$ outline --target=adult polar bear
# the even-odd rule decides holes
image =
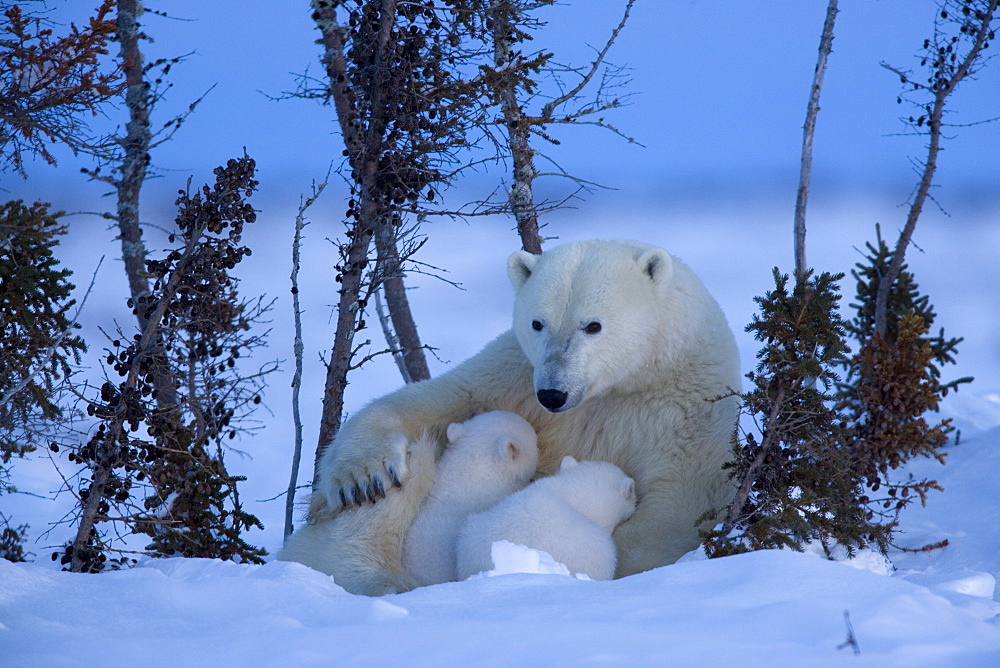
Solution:
[[[637,511],[613,533],[618,550],[618,578],[670,563],[698,544],[697,524],[705,512],[725,506],[734,491],[721,467],[728,455],[738,409],[735,397],[720,398],[740,385],[738,351],[723,312],[691,270],[664,250],[635,242],[595,240],[572,243],[549,250],[538,256],[516,251],[508,261],[508,274],[516,290],[513,327],[486,346],[482,351],[439,377],[406,386],[370,404],[347,420],[319,462],[319,487],[311,502],[310,521],[320,521],[340,508],[398,492],[392,486],[407,485],[406,445],[426,432],[443,442],[447,426],[485,411],[506,410],[522,415],[538,432],[539,475],[553,474],[566,454],[581,460],[607,460],[636,481]],[[358,555],[380,548],[376,545],[356,545]]]

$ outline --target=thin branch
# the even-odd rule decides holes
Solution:
[[[778,443],[774,428],[765,429],[765,435],[761,442],[759,451],[744,475],[736,495],[729,506],[722,530],[722,534],[728,534],[738,523],[744,507],[750,495],[754,482],[758,476],[758,470],[762,467],[767,456]],[[767,420],[768,425],[773,425],[784,406],[785,394],[785,388],[782,384],[779,390],[778,396],[773,400],[771,410]]]
[[[330,173],[329,171],[321,184],[313,186],[313,192],[310,197],[301,202],[295,219],[292,249],[291,294],[292,292],[294,326],[295,330],[293,349],[295,369],[292,381],[292,406],[294,430],[294,440],[292,465],[285,507],[284,536],[286,540],[293,533],[293,520],[294,500],[301,460],[302,444],[302,423],[300,411],[300,394],[303,365],[304,346],[302,336],[301,310],[300,306],[298,276],[300,265],[300,250],[305,212],[316,200],[327,186]]]
[[[374,292],[376,313],[385,338],[401,376],[406,384],[413,382],[410,376],[397,339],[383,307],[380,291]]]
[[[942,119],[947,99],[961,81],[971,73],[984,48],[992,31],[991,25],[1000,0],[990,0],[985,10],[976,12],[978,25],[975,31],[971,48],[958,67],[949,76],[945,76],[949,62],[942,56],[932,76],[933,84],[929,89],[921,84],[913,84],[919,89],[933,90],[934,96],[927,121],[929,136],[928,151],[921,180],[910,208],[906,224],[897,242],[889,268],[879,282],[875,307],[875,332],[882,336],[886,335],[888,324],[888,304],[891,287],[900,274],[907,249],[931,187],[940,149]],[[887,68],[899,74],[903,83],[910,83],[906,75],[886,65]]]
[[[819,101],[828,57],[832,50],[833,33],[837,12],[838,0],[829,0],[825,21],[819,47],[819,53],[809,98],[803,132],[800,177],[796,200],[794,218],[794,236],[795,274],[797,280],[804,280],[808,267],[806,256],[806,210],[811,178],[813,142],[817,115],[819,110]]]
[[[621,20],[591,66],[590,70],[578,83],[573,89],[556,99],[549,102],[543,108],[542,117],[551,118],[553,110],[577,96],[589,83],[602,64],[608,52],[613,45],[628,19],[635,0],[629,0],[627,4]]]

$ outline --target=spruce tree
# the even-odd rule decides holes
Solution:
[[[20,199],[0,205],[0,462],[7,464],[14,456],[23,456],[48,439],[48,425],[63,413],[54,396],[60,385],[71,372],[71,366],[86,349],[83,340],[72,333],[79,327],[68,315],[75,302],[70,296],[75,287],[68,279],[72,272],[61,267],[53,252],[66,228],[58,222],[62,213],[49,214],[46,204],[36,203],[27,207]],[[0,467],[0,494],[5,490],[5,471]]]
[[[0,205],[0,495],[15,491],[9,466],[13,458],[22,458],[42,445],[56,448],[61,435],[61,425],[68,417],[61,398],[74,365],[86,348],[82,339],[73,333],[79,328],[68,313],[76,302],[70,296],[75,287],[69,280],[71,271],[61,268],[55,254],[58,239],[66,230],[59,220],[61,213],[50,213],[45,204],[37,203],[28,206],[18,199]],[[12,526],[7,517],[0,514],[3,529],[0,539],[0,557],[13,561],[24,561],[23,543],[27,525]]]
[[[754,388],[742,395],[745,411],[754,417],[760,429],[760,437],[749,434],[734,446],[735,460],[728,465],[739,486],[735,501],[729,506],[722,528],[708,533],[705,543],[710,557],[751,550],[785,547],[799,549],[815,539],[826,545],[837,541],[851,548],[865,545],[864,509],[857,503],[857,478],[852,472],[841,423],[831,406],[831,390],[839,379],[835,370],[846,357],[845,325],[838,314],[839,291],[836,283],[843,275],[824,273],[814,277],[808,270],[790,290],[788,276],[774,270],[775,288],[756,300],[761,309],[747,328],[763,346],[758,353],[758,366],[748,377]]]
[[[904,263],[889,289],[885,334],[878,333],[875,326],[876,298],[893,256],[876,226],[876,242],[867,244],[868,254],[851,272],[856,282],[857,300],[852,306],[856,314],[847,324],[847,330],[857,344],[857,353],[845,361],[845,381],[839,388],[836,407],[849,427],[852,440],[853,468],[863,481],[865,489],[862,497],[869,505],[868,521],[879,522],[890,528],[875,541],[884,551],[898,522],[899,512],[917,498],[926,503],[928,490],[941,489],[933,479],[916,480],[909,474],[902,480],[897,470],[916,457],[931,457],[944,464],[943,448],[952,429],[949,419],[929,423],[925,415],[937,411],[941,400],[947,393],[972,380],[966,377],[942,383],[941,368],[953,362],[961,338],[947,338],[942,327],[934,337],[928,334],[936,316],[928,295],[921,293],[914,276]]]

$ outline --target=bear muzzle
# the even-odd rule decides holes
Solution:
[[[537,391],[536,396],[539,403],[546,409],[551,412],[557,412],[561,410],[566,403],[568,396],[566,392],[554,389],[542,389]]]

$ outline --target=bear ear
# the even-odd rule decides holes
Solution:
[[[451,423],[447,428],[446,435],[449,443],[454,443],[461,438],[465,431],[464,423]]]
[[[561,459],[560,470],[568,469],[578,465],[578,461],[573,457],[568,455]]]
[[[673,260],[669,253],[660,248],[653,248],[641,254],[638,259],[638,263],[642,270],[649,278],[653,282],[660,285],[666,284],[671,279],[673,268]]]
[[[515,288],[520,288],[527,280],[533,271],[539,256],[527,252],[522,250],[514,253],[508,258],[508,273],[510,281]]]
[[[622,481],[621,488],[622,497],[626,499],[635,499],[635,484],[633,478],[627,478]]]
[[[508,460],[516,462],[521,454],[521,448],[517,444],[517,443],[511,440],[512,441],[506,441],[504,448],[504,452]]]

